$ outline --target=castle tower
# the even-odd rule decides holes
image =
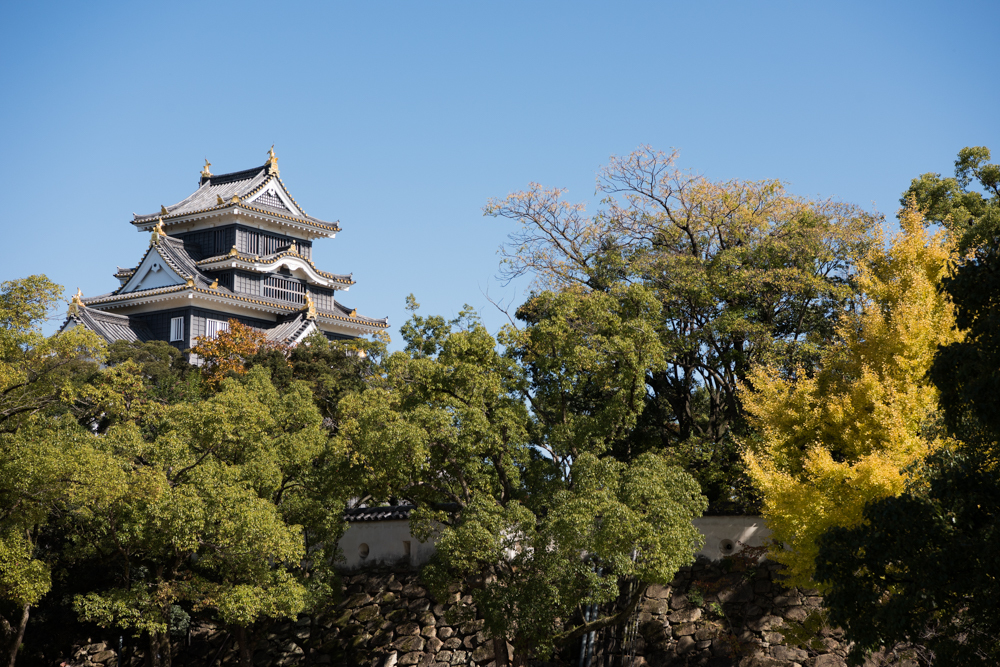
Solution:
[[[335,295],[354,284],[351,275],[322,272],[312,262],[312,245],[317,239],[334,238],[340,228],[337,222],[327,222],[307,215],[289,193],[280,177],[273,146],[263,166],[226,174],[212,175],[207,160],[196,191],[182,201],[150,215],[135,215],[132,223],[138,231],[150,233],[150,247],[134,268],[119,269],[114,275],[121,283],[114,292],[89,298],[76,294],[63,330],[82,325],[108,340],[164,340],[183,350],[195,346],[197,336],[215,337],[233,319],[265,332],[269,339],[295,345],[317,329],[331,339],[348,339],[388,328],[388,320],[359,316],[355,309],[342,305]]]

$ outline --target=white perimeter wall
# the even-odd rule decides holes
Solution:
[[[764,545],[771,533],[760,517],[750,516],[710,516],[694,519],[694,524],[705,538],[704,546],[696,555],[715,560],[739,551],[744,546],[758,547]]]
[[[412,566],[418,566],[427,562],[437,550],[432,542],[422,543],[417,540],[411,534],[408,520],[385,520],[368,522],[351,522],[339,544],[346,562],[341,565],[349,570],[381,564],[408,564]],[[367,558],[361,556],[365,549],[362,545],[367,549]],[[407,542],[409,546],[407,555]]]
[[[352,522],[339,543],[345,560],[341,567],[352,570],[374,565],[405,564],[416,566],[425,564],[436,551],[432,542],[422,543],[411,535],[408,519],[366,522]],[[711,516],[695,519],[694,524],[705,538],[703,547],[696,555],[715,560],[738,551],[744,546],[762,546],[771,534],[760,517],[748,516]],[[367,557],[362,558],[363,547],[367,548]]]

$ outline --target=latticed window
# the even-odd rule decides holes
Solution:
[[[170,342],[181,341],[183,340],[184,328],[184,317],[173,317],[170,322]]]
[[[210,339],[216,338],[221,332],[228,331],[229,327],[229,323],[225,321],[210,319],[206,319],[206,337]]]
[[[305,284],[297,281],[276,276],[269,276],[264,280],[263,296],[270,298],[293,302],[299,304],[305,304]]]
[[[240,250],[252,255],[265,256],[276,253],[281,248],[288,246],[294,240],[299,254],[307,258],[311,257],[311,245],[308,241],[269,234],[265,232],[253,231],[247,231],[241,232],[241,245]]]

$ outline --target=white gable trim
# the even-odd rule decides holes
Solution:
[[[178,275],[160,255],[158,248],[154,247],[146,256],[140,265],[121,289],[119,294],[148,290],[184,284],[187,280]]]
[[[251,204],[266,194],[269,193],[280,199],[287,209],[294,215],[304,217],[304,215],[301,211],[295,204],[280,182],[276,178],[271,178],[263,188],[250,199],[245,202]]]
[[[204,270],[220,270],[226,268],[237,268],[265,273],[274,272],[283,267],[288,269],[294,275],[315,284],[333,289],[347,290],[349,286],[345,286],[342,282],[325,277],[317,272],[308,261],[291,254],[287,254],[269,262],[255,262],[246,260],[239,257],[225,258],[208,263],[199,264]]]

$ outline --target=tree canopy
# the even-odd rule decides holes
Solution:
[[[648,583],[666,583],[694,554],[699,538],[690,521],[706,507],[695,480],[657,454],[647,453],[626,464],[608,456],[613,439],[634,425],[643,407],[645,373],[662,360],[656,330],[631,316],[644,309],[660,307],[644,288],[637,286],[608,293],[542,292],[530,305],[547,316],[521,329],[505,327],[498,342],[473,320],[457,331],[454,324],[418,316],[404,329],[409,352],[398,352],[387,358],[384,375],[363,392],[347,396],[341,403],[343,418],[338,436],[357,468],[366,471],[375,498],[401,497],[416,501],[419,507],[411,521],[428,535],[436,531],[438,559],[426,575],[442,583],[474,576],[484,583],[473,595],[491,636],[514,645],[519,665],[531,655],[542,656],[584,632],[625,620]],[[613,611],[588,623],[581,613],[584,605],[615,602]],[[625,577],[643,582],[631,598],[621,599],[618,580]]]
[[[645,147],[627,156],[613,158],[598,178],[597,189],[604,196],[602,209],[589,216],[582,205],[563,201],[563,191],[532,184],[528,190],[488,202],[485,214],[514,220],[519,226],[503,249],[503,276],[534,275],[536,287],[606,293],[625,285],[642,284],[660,305],[651,324],[660,339],[661,363],[647,373],[644,406],[635,429],[612,446],[623,461],[645,451],[661,451],[697,477],[716,512],[746,511],[754,502],[747,494],[734,436],[746,428],[738,389],[754,364],[771,364],[787,368],[814,363],[820,345],[831,336],[836,314],[854,294],[850,279],[854,266],[871,244],[879,218],[852,206],[830,201],[815,201],[789,195],[780,181],[712,181],[676,168],[676,153],[664,154]]]
[[[995,296],[1000,288],[1000,260],[995,213],[1000,200],[996,187],[997,167],[983,164],[990,152],[980,149],[964,149],[959,155],[955,188],[931,174],[914,181],[911,191],[937,184],[942,189],[930,200],[932,215],[963,234],[962,240],[969,250],[957,261],[953,272],[942,280],[944,291],[954,304],[957,328],[965,335],[939,347],[929,375],[939,392],[944,424],[954,442],[930,456],[919,466],[903,494],[871,502],[864,509],[863,521],[853,526],[832,528],[820,539],[816,576],[828,583],[826,601],[832,620],[842,625],[855,645],[851,659],[859,664],[869,651],[903,642],[920,647],[934,664],[965,665],[995,665],[1000,659],[1000,615],[992,602],[1000,592],[1000,561],[993,552],[1000,536],[1000,445],[1000,370],[1000,312]],[[992,197],[968,196],[969,174],[975,175]]]
[[[955,254],[950,239],[943,231],[930,236],[912,203],[900,213],[901,232],[886,250],[879,243],[870,249],[854,280],[860,295],[856,308],[840,315],[833,339],[822,349],[814,368],[785,369],[761,366],[750,373],[743,397],[754,435],[748,438],[745,456],[752,479],[763,495],[763,514],[776,541],[769,557],[786,565],[791,582],[806,587],[823,587],[813,576],[818,537],[831,526],[857,526],[866,502],[903,492],[908,467],[943,445],[942,433],[936,428],[938,393],[926,377],[937,349],[962,337],[953,328],[955,317],[950,299],[939,291],[939,284]]]

